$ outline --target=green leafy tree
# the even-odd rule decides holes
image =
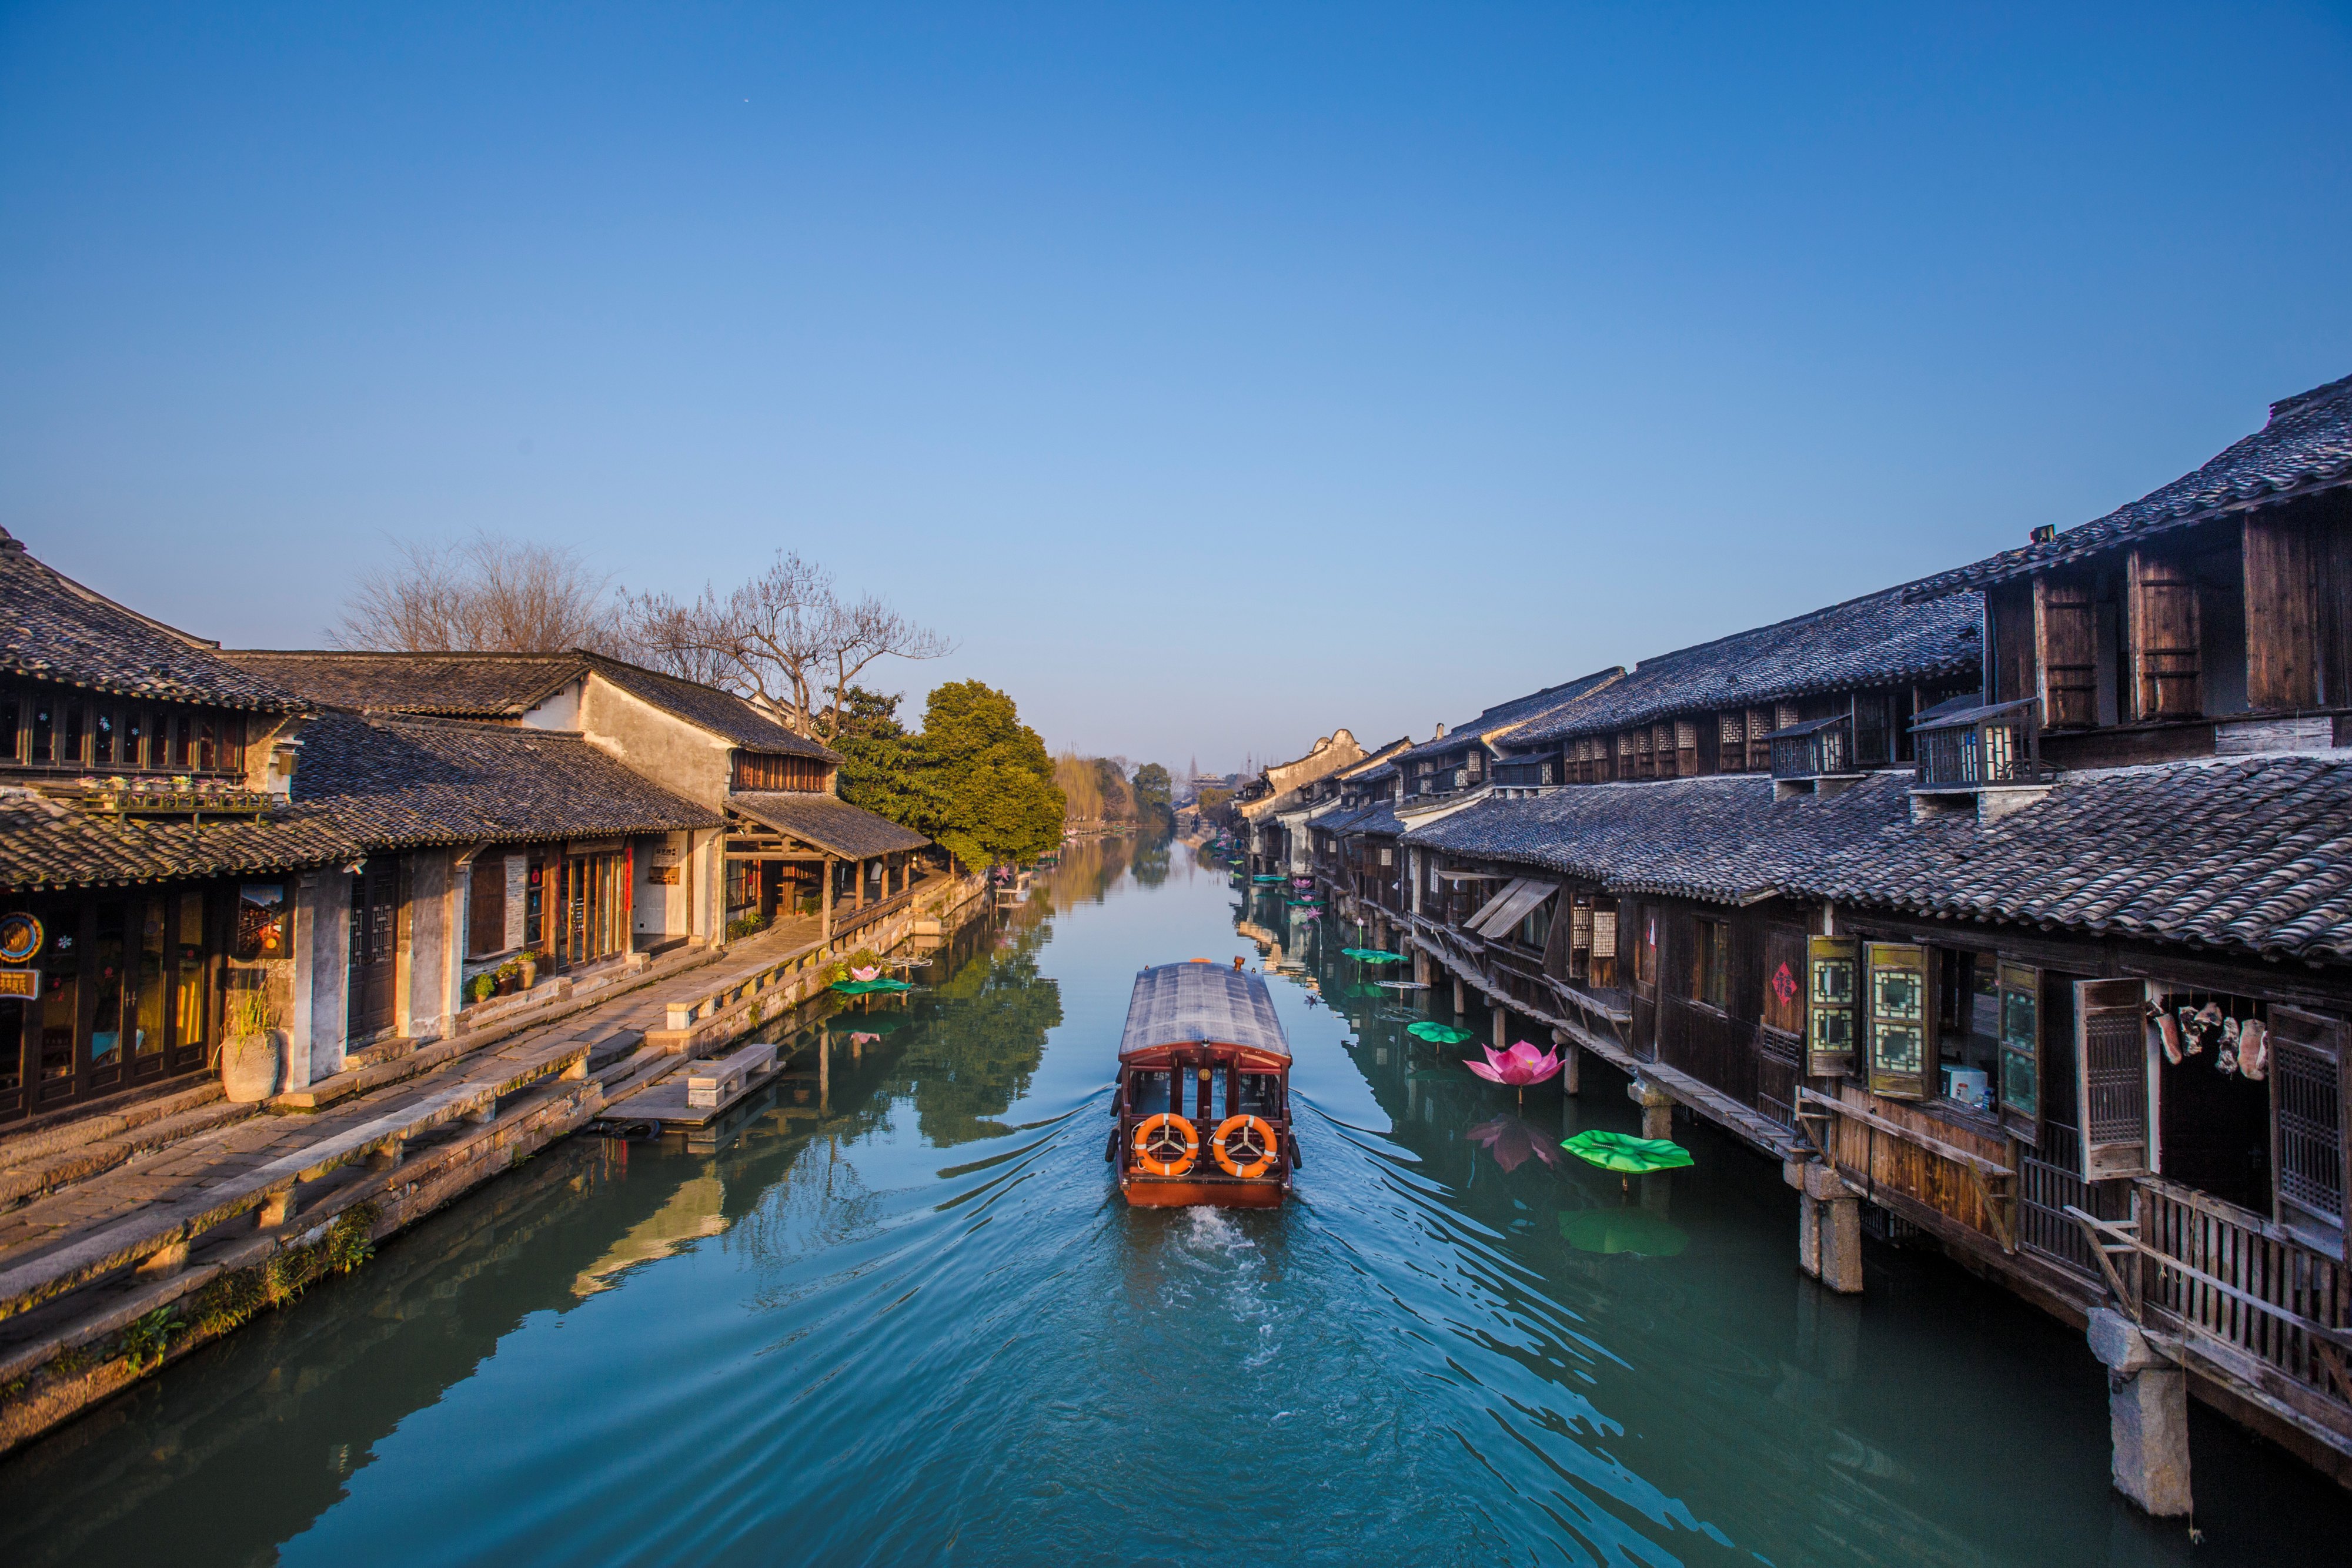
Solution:
[[[1101,816],[1106,822],[1133,821],[1136,815],[1130,788],[1126,778],[1122,759],[1111,758],[1097,758],[1093,760],[1097,774],[1097,788],[1102,802]]]
[[[1055,766],[1037,733],[1021,723],[1013,698],[977,681],[944,684],[930,694],[918,746],[922,812],[914,824],[971,867],[1032,861],[1061,841],[1066,799],[1054,781]]]
[[[1139,822],[1145,831],[1172,832],[1174,821],[1172,806],[1172,781],[1167,768],[1158,763],[1146,763],[1136,769],[1130,787]]]
[[[920,765],[919,742],[898,719],[897,711],[902,696],[885,695],[853,686],[840,697],[841,727],[832,744],[845,758],[837,777],[837,794],[845,801],[901,824],[920,829],[927,798]]]

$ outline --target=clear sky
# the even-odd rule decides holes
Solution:
[[[2262,422],[2265,402],[2352,371],[2352,18],[2342,5],[2137,4],[2108,8],[1679,5],[490,6],[9,5],[0,9],[0,520],[57,567],[152,614],[238,644],[315,645],[356,574],[402,537],[491,531],[571,543],[627,586],[688,591],[797,547],[959,639],[951,659],[888,675],[894,689],[972,675],[1010,689],[1051,745],[1222,768],[1296,752],[1337,723],[1382,740],[1541,685],[1836,601],[2085,520],[2186,470]]]

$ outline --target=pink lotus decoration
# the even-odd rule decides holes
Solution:
[[[1553,1137],[1515,1115],[1507,1114],[1467,1130],[1468,1138],[1488,1149],[1507,1175],[1532,1156],[1549,1167],[1558,1164]]]
[[[850,1037],[853,1043],[860,1047],[866,1044],[878,1042],[881,1037],[877,1033],[853,1032]]]
[[[878,977],[881,972],[879,966],[873,967],[852,967],[850,973],[853,980],[860,982],[871,981]]]
[[[1527,1041],[1516,1042],[1507,1052],[1498,1052],[1490,1048],[1483,1048],[1486,1062],[1467,1061],[1464,1064],[1475,1074],[1489,1082],[1505,1086],[1521,1089],[1545,1081],[1559,1073],[1562,1064],[1554,1050],[1540,1051]]]

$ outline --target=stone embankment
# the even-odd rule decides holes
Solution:
[[[833,941],[813,941],[804,926],[775,929],[719,947],[674,955],[522,1008],[452,1038],[355,1060],[343,1072],[261,1105],[229,1104],[211,1084],[118,1113],[0,1142],[0,1453],[16,1447],[333,1273],[360,1267],[380,1241],[596,1118],[607,1106],[782,1016],[827,1005],[824,971],[838,955],[862,946],[886,952],[917,936],[939,935],[989,906],[983,882],[968,876],[918,884],[902,906]]]

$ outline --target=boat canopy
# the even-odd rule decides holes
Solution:
[[[1142,969],[1137,977],[1119,1051],[1122,1060],[1136,1052],[1171,1045],[1202,1043],[1229,1044],[1288,1057],[1290,1053],[1266,986],[1260,977],[1206,963],[1176,963]]]

